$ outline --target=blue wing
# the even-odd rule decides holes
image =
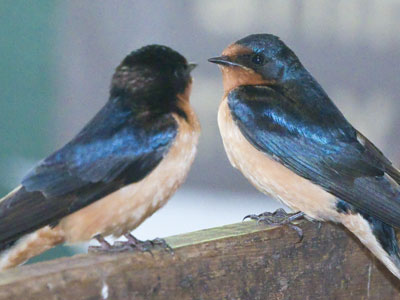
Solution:
[[[376,147],[351,126],[333,104],[322,111],[303,104],[284,96],[278,91],[266,86],[243,86],[232,91],[228,96],[228,104],[234,120],[245,137],[259,150],[275,158],[281,163],[299,175],[319,185],[332,194],[352,205],[360,211],[375,217],[388,224],[400,227],[400,188],[394,181],[400,184],[400,174]],[[363,144],[358,141],[363,138]]]
[[[116,99],[107,104],[94,118],[72,141],[50,156],[42,161],[23,179],[22,184],[28,192],[39,191],[48,197],[57,197],[65,195],[88,184],[101,182],[108,183],[114,180],[134,163],[137,168],[129,175],[137,180],[147,175],[168,149],[177,132],[177,125],[172,116],[166,116],[155,118],[151,124],[136,117],[130,109],[123,107]]]
[[[57,223],[59,219],[80,209],[94,202],[128,184],[139,181],[151,172],[159,163],[168,151],[175,138],[178,129],[177,124],[172,115],[157,115],[151,116],[133,112],[131,108],[116,99],[112,99],[101,110],[83,129],[73,140],[34,167],[22,181],[22,187],[15,193],[8,197],[0,203],[0,249],[7,246],[24,234],[46,225]]]

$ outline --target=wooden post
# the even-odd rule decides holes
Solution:
[[[324,224],[320,227],[315,223],[304,221],[298,224],[304,230],[304,240],[298,244],[298,237],[295,231],[287,227],[272,228],[250,222],[246,222],[165,238],[174,249],[173,255],[164,250],[156,250],[151,253],[92,254],[76,256],[17,268],[0,274],[0,299],[172,299],[246,299],[250,300],[263,299],[308,299],[312,300],[319,299],[400,299],[400,281],[393,276],[348,232],[338,225]]]

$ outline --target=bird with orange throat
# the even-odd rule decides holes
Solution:
[[[119,236],[124,234],[128,240],[119,249],[147,249],[144,244],[128,233],[165,204],[185,179],[195,156],[200,130],[199,123],[189,101],[192,82],[191,72],[195,65],[189,64],[183,56],[166,46],[150,45],[137,50],[128,55],[117,68],[112,78],[109,98],[106,104],[70,142],[37,164],[22,180],[20,186],[0,200],[0,269],[6,269],[22,263],[28,259],[60,243],[73,243],[87,241],[94,237],[100,242],[103,250],[114,250],[103,237],[109,235]]]
[[[246,178],[260,191],[273,196],[298,213],[286,215],[281,209],[274,213],[265,213],[258,215],[250,215],[251,218],[271,224],[288,224],[295,219],[303,216],[315,220],[341,223],[357,236],[364,245],[385,264],[394,275],[400,278],[400,263],[399,248],[394,228],[400,228],[400,173],[376,146],[350,124],[318,83],[303,66],[296,55],[276,36],[269,34],[254,34],[239,40],[226,48],[220,56],[208,60],[219,65],[223,76],[224,95],[218,111],[218,124],[226,152],[232,165],[241,171]]]

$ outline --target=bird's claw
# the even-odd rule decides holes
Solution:
[[[280,208],[273,212],[265,212],[257,215],[255,214],[248,215],[243,218],[243,220],[250,218],[251,219],[257,221],[257,224],[262,223],[272,226],[281,226],[286,225],[296,231],[300,238],[298,242],[301,242],[303,238],[303,232],[301,228],[291,223],[294,221],[301,218],[305,215],[303,212],[291,213],[287,213],[284,209]]]
[[[117,241],[112,245],[107,242],[100,234],[94,237],[100,244],[100,246],[93,246],[89,247],[89,252],[126,252],[133,251],[148,252],[153,256],[152,250],[158,247],[164,249],[173,255],[173,249],[168,245],[164,239],[157,238],[153,240],[149,240],[143,241],[139,240],[132,235],[128,233],[123,236],[128,240],[126,241]]]
[[[100,245],[101,246],[90,246],[88,249],[89,252],[102,252],[109,251],[111,250],[113,246],[108,242],[105,239],[101,234],[99,234],[93,237],[93,238],[97,240]]]

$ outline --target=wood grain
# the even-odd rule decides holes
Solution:
[[[0,299],[247,299],[251,300],[262,299],[313,299],[400,299],[400,282],[392,275],[348,232],[340,226],[325,223],[319,228],[318,224],[305,221],[300,223],[305,235],[303,241],[299,243],[297,234],[289,227],[270,228],[250,222],[239,223],[166,238],[167,242],[175,249],[173,255],[163,250],[155,250],[152,255],[147,253],[93,254],[76,256],[17,268],[0,274]]]

